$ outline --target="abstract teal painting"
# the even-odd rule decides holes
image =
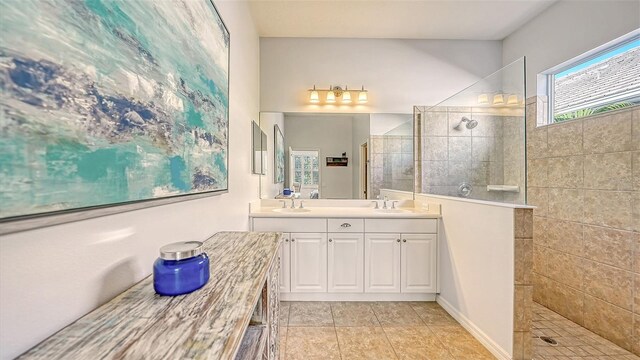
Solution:
[[[229,73],[229,34],[211,0],[21,0],[0,2],[0,218],[9,219],[22,216],[91,208],[146,200],[227,190],[228,175]]]

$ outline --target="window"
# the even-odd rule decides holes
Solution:
[[[604,48],[580,57],[580,60],[570,62],[551,70],[547,74],[547,85],[549,96],[549,124],[578,118],[640,104],[640,36],[635,34]]]

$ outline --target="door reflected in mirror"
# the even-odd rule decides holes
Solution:
[[[284,139],[285,157],[285,176],[284,183],[275,183],[273,169],[266,168],[260,182],[261,199],[291,197],[310,199],[375,199],[379,196],[381,188],[414,192],[413,135],[413,118],[411,114],[350,114],[262,112],[260,118],[260,130],[267,134],[266,145],[267,163],[274,163],[274,131],[276,127],[281,130]],[[283,195],[285,189],[289,189],[293,195]]]

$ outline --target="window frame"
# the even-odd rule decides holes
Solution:
[[[632,32],[591,50],[551,68],[543,73],[547,98],[546,111],[547,109],[547,115],[544,123],[537,126],[543,126],[555,124],[563,122],[555,122],[555,79],[556,75],[584,63],[592,60],[604,54],[625,46],[635,41],[640,40],[640,28]],[[622,99],[618,101],[623,101],[628,99]]]

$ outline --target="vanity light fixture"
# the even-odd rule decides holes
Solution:
[[[483,93],[479,95],[478,96],[477,101],[479,105],[485,105],[489,104],[488,95],[489,94]]]
[[[314,86],[310,93],[309,101],[312,103],[320,103],[318,91],[316,89],[315,84]]]
[[[515,94],[510,94],[507,99],[507,105],[518,105],[519,101],[518,100],[518,96]]]
[[[342,95],[342,102],[345,103],[350,103],[352,102],[351,97],[351,95],[347,88],[347,86],[345,86],[345,89]]]
[[[326,91],[325,103],[329,104],[333,104],[339,101],[341,103],[346,104],[350,104],[354,102],[351,95],[351,91],[349,91],[347,86],[344,87],[344,89],[340,86],[331,86],[327,89],[317,89],[315,84],[312,89],[309,89],[309,102],[315,104],[320,103],[320,93],[325,93]],[[362,86],[361,90],[357,91],[358,95],[357,103],[362,104],[367,103],[368,99],[368,91]]]
[[[499,93],[493,96],[493,105],[499,105],[504,104],[504,98],[503,94]]]
[[[367,89],[366,91],[364,88],[364,86],[362,86],[362,88],[358,96],[358,102],[362,104],[367,103],[368,101]]]
[[[328,90],[326,97],[326,102],[329,103],[335,103],[336,101],[336,94],[333,90],[333,88],[330,89],[332,90]]]

